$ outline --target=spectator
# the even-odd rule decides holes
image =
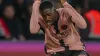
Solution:
[[[25,21],[23,20],[26,19],[26,5],[24,1],[25,0],[14,0],[13,3],[14,7],[16,11],[16,16],[20,18],[19,19],[21,20],[21,22]]]
[[[6,28],[5,28],[9,34],[10,38],[14,39],[13,38],[19,39],[19,40],[25,40],[25,38],[24,37],[21,30],[23,30],[21,29],[20,21],[15,17],[15,11],[12,5],[5,5],[3,9],[3,16],[2,16],[1,20],[4,24],[1,25],[6,26]],[[4,25],[5,24],[5,25]]]
[[[90,31],[89,36],[89,38],[93,39],[92,38],[94,39],[99,38],[100,40],[100,28],[99,30],[100,26],[100,7],[97,5],[100,5],[100,0],[90,0],[89,3],[89,9],[90,7],[89,11],[87,11],[84,15],[86,16],[84,16],[86,19],[86,21],[87,19],[90,25],[89,29],[88,30]]]
[[[28,39],[30,38],[30,34],[31,34],[29,30],[30,16],[31,18],[32,9],[32,5],[34,4],[29,3],[27,6],[27,11],[26,12],[27,14],[24,20],[23,18],[24,21],[23,22],[23,32],[24,36]]]
[[[0,18],[0,40],[3,40],[8,39],[6,40],[11,39],[11,35],[7,27],[7,26],[2,18]]]

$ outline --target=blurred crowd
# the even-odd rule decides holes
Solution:
[[[35,39],[34,37],[38,36],[40,36],[35,34],[33,35],[31,34],[29,30],[29,23],[31,15],[32,11],[31,13],[32,9],[33,1],[29,0],[31,1],[27,0],[28,1],[24,0],[0,0],[0,40],[10,40],[14,41],[12,40],[17,41],[22,40],[20,41]],[[41,39],[43,38],[38,38]]]
[[[42,40],[44,39],[44,35],[43,34],[41,30],[38,34],[31,34],[29,30],[30,17],[31,17],[32,10],[32,6],[34,1],[32,0],[0,0],[0,40],[5,40],[18,41],[33,40]],[[78,29],[80,34],[82,38],[82,39],[87,40],[90,38],[88,37],[95,37],[100,38],[100,29],[99,31],[100,26],[99,22],[100,20],[99,21],[100,14],[96,12],[99,12],[100,8],[99,5],[100,1],[98,0],[68,0],[68,1],[77,11],[79,13],[84,17],[88,25],[87,29],[81,30],[83,29]],[[89,15],[91,15],[91,13],[95,13],[90,17]],[[91,17],[94,18],[91,22]],[[98,17],[96,21],[94,19],[97,17]],[[99,27],[95,27],[95,25],[98,26],[99,26]],[[96,30],[93,29],[97,28],[96,29]],[[53,0],[55,1],[57,0]],[[96,17],[95,16],[96,14]]]

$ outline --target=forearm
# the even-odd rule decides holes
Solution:
[[[32,34],[36,34],[40,29],[40,25],[38,24],[38,20],[34,20],[33,17],[32,17],[30,21],[30,31]]]
[[[31,14],[30,25],[30,32],[34,34],[38,32],[40,28],[40,25],[38,24],[39,22],[39,11],[40,1],[35,1],[33,5],[32,16]]]

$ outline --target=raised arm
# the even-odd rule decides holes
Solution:
[[[32,13],[30,21],[30,31],[32,34],[36,34],[40,29],[39,20],[39,8],[41,1],[39,0],[35,0],[34,4],[33,5]]]
[[[87,25],[83,17],[78,13],[77,12],[70,4],[67,4],[69,3],[65,0],[60,0],[63,6],[64,6],[64,10],[65,12],[70,14],[72,17],[73,18],[71,18],[73,22],[81,28],[84,29],[88,26]]]

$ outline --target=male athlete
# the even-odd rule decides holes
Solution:
[[[75,28],[75,25],[79,26],[79,28],[84,29],[88,26],[87,25],[85,21],[82,16],[77,13],[73,7],[69,4],[68,3],[66,0],[60,0],[63,6],[63,8],[55,9],[52,3],[48,1],[41,2],[41,0],[35,0],[33,5],[33,9],[30,22],[30,31],[31,33],[36,34],[40,29],[40,28],[44,31],[45,35],[45,49],[47,56],[88,56],[87,52],[86,52],[84,44],[81,41],[81,40],[80,36]]]

